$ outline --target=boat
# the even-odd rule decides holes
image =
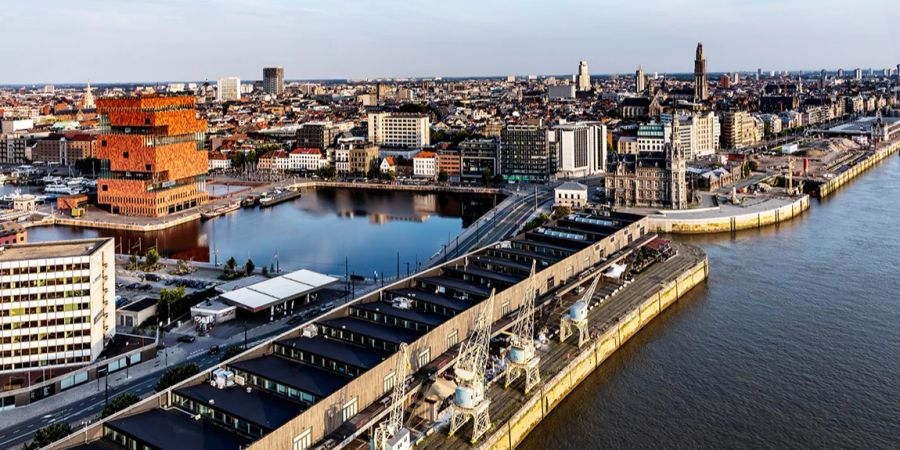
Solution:
[[[264,192],[259,201],[261,207],[266,207],[271,206],[300,197],[302,193],[297,189],[291,189],[285,190],[277,189],[272,193]]]
[[[241,206],[241,202],[236,202],[228,204],[219,206],[211,210],[203,211],[200,214],[202,219],[207,220],[238,210]]]
[[[255,207],[259,199],[256,195],[247,195],[242,201],[241,199],[240,205],[243,207]]]
[[[46,185],[56,184],[60,183],[62,179],[60,178],[61,177],[48,175],[41,178],[41,182],[45,184]]]
[[[73,195],[78,194],[82,192],[82,188],[79,186],[74,186],[66,184],[59,183],[49,184],[50,185],[45,186],[44,191],[47,194],[54,194]]]

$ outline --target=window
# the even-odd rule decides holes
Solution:
[[[104,138],[104,140],[101,140],[101,146],[105,147],[107,146],[107,142]]]
[[[506,316],[510,311],[510,302],[507,300],[502,303],[501,308],[501,316]]]
[[[431,360],[430,353],[430,347],[429,347],[419,353],[418,358],[418,368],[420,368],[427,364]]]
[[[358,402],[358,398],[354,398],[348,402],[343,406],[342,411],[342,422],[345,422],[357,414]]]
[[[454,346],[458,343],[458,330],[453,330],[448,336],[448,348],[450,348]]]
[[[384,379],[384,392],[386,393],[392,389],[396,383],[396,372],[392,371],[392,372],[385,376]]]
[[[293,439],[293,450],[304,450],[308,449],[311,445],[311,429],[307,429],[301,433]]]
[[[124,159],[128,159],[129,157],[129,152],[123,152],[123,157]]]

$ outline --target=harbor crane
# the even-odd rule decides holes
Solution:
[[[395,384],[392,391],[387,420],[381,422],[374,431],[371,446],[371,450],[409,450],[411,446],[411,435],[409,430],[403,427],[403,403],[406,392],[406,381],[409,363],[408,356],[408,347],[406,343],[401,343],[398,353],[398,359],[394,370]]]
[[[585,292],[582,298],[575,302],[563,315],[560,322],[560,342],[564,342],[577,331],[578,335],[578,348],[582,347],[588,340],[589,336],[587,315],[590,301],[595,291],[600,278],[599,273],[594,279],[590,286]]]
[[[485,374],[485,367],[488,357],[494,299],[494,289],[481,312],[476,319],[474,329],[468,340],[461,345],[458,360],[454,367],[454,373],[457,385],[451,407],[451,415],[449,436],[453,436],[470,418],[474,422],[470,441],[473,445],[491,426],[489,413],[490,399],[486,397]]]
[[[525,377],[524,393],[527,395],[540,381],[540,373],[539,368],[540,358],[536,353],[536,348],[534,338],[534,312],[537,294],[536,283],[536,261],[533,261],[526,289],[524,301],[519,309],[517,319],[513,329],[507,354],[507,365],[505,387],[507,388],[524,373]]]

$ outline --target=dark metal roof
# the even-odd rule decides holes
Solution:
[[[481,285],[473,283],[469,283],[462,280],[457,279],[444,276],[431,276],[427,277],[419,278],[418,281],[451,289],[476,295],[485,298],[489,296],[491,292],[491,289]]]
[[[349,378],[302,363],[273,355],[266,355],[261,357],[240,361],[229,364],[232,368],[248,372],[285,385],[320,397],[324,397],[338,390],[349,382]]]
[[[448,296],[417,288],[403,288],[387,291],[392,295],[405,297],[413,300],[417,302],[421,302],[433,304],[457,311],[463,311],[471,307],[473,303]]]
[[[275,429],[287,422],[301,413],[305,408],[302,404],[263,390],[252,388],[247,392],[246,388],[239,386],[231,386],[222,390],[205,383],[178,389],[173,392],[245,420],[270,431]],[[213,399],[213,404],[208,403]]]
[[[497,281],[508,285],[512,285],[517,283],[527,277],[523,276],[515,276],[498,272],[491,271],[473,266],[446,266],[445,271],[454,272],[462,274],[467,274],[488,279]]]
[[[352,317],[342,317],[322,321],[321,324],[335,329],[342,329],[370,337],[397,344],[414,342],[421,334],[413,331],[374,323]]]
[[[391,303],[378,301],[378,302],[363,303],[354,305],[350,308],[379,313],[398,318],[412,321],[432,326],[436,326],[440,325],[446,321],[447,317],[431,313],[428,313],[412,309],[403,309],[394,307]]]
[[[107,422],[106,426],[117,430],[127,435],[134,437],[155,448],[166,450],[194,449],[199,450],[238,450],[245,447],[252,441],[235,433],[230,432],[206,419],[196,420],[189,414],[175,409],[152,409],[145,412]]]
[[[321,335],[310,338],[306,337],[299,337],[278,341],[277,344],[314,354],[357,367],[367,369],[375,366],[384,360],[384,357],[372,349],[365,348]]]

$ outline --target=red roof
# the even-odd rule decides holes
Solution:
[[[436,157],[436,153],[431,151],[421,151],[417,154],[416,154],[414,158],[434,158]]]
[[[321,151],[317,148],[296,148],[291,151],[291,154],[309,154],[320,155]]]

